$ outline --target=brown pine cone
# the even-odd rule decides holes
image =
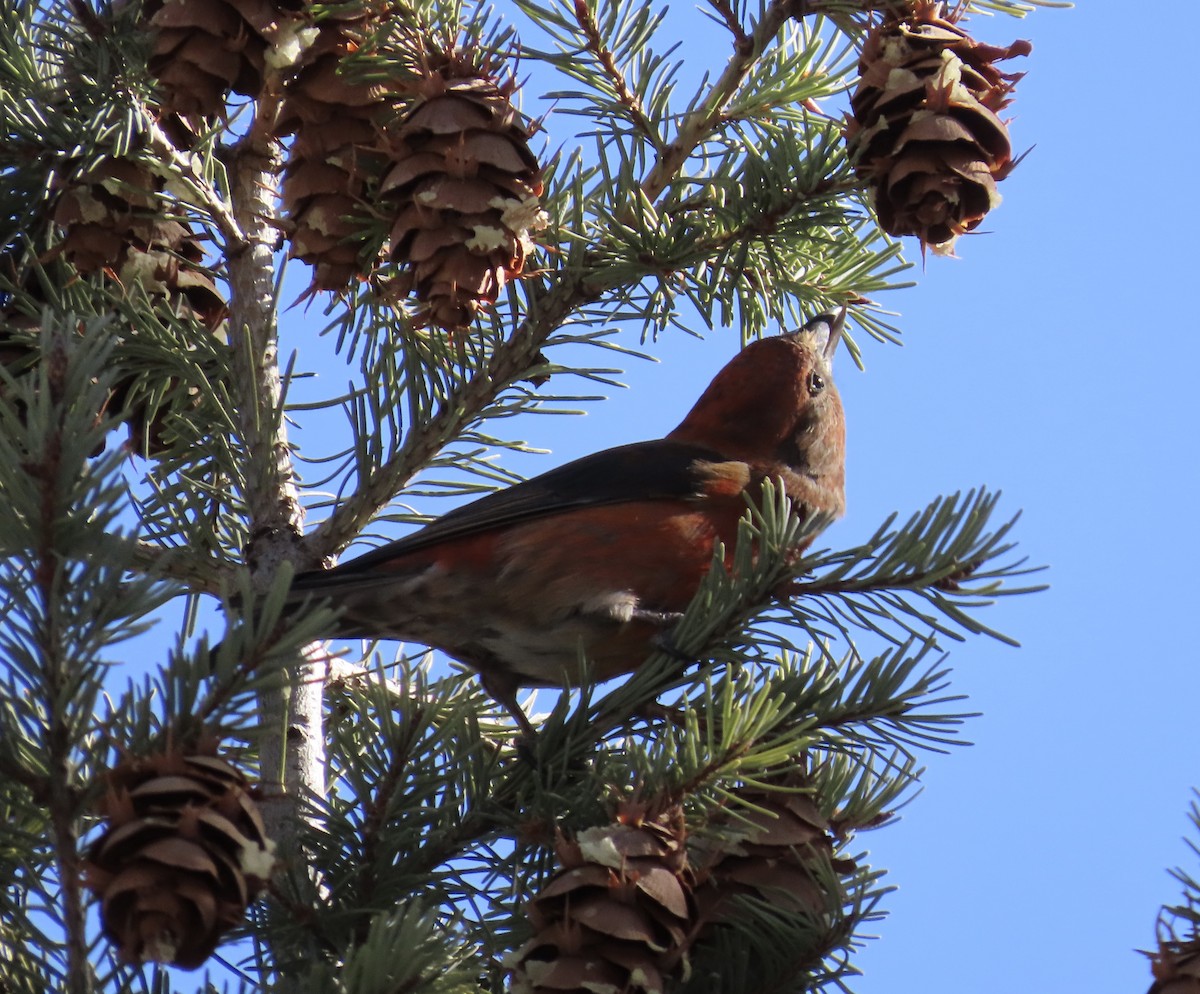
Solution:
[[[156,961],[193,969],[209,958],[224,933],[241,921],[248,906],[265,885],[272,869],[274,844],[267,836],[250,787],[244,775],[228,762],[210,754],[171,753],[144,759],[129,757],[109,773],[109,789],[101,806],[108,828],[90,849],[86,883],[101,900],[101,918],[105,933],[123,959],[133,962]]]
[[[318,40],[306,51],[297,75],[289,84],[278,128],[279,135],[295,134],[283,179],[282,200],[292,227],[291,254],[315,268],[310,290],[344,291],[356,278],[368,277],[378,261],[369,252],[364,259],[365,218],[367,190],[378,181],[389,160],[388,142],[383,136],[384,120],[394,113],[396,97],[390,84],[357,82],[342,71],[346,57],[357,51],[366,35],[378,25],[379,17],[360,14],[345,18],[331,17],[320,23]]]
[[[148,0],[141,15],[153,38],[149,69],[160,85],[162,111],[186,116],[223,117],[230,92],[251,96],[259,95],[268,62],[279,66],[291,63],[301,46],[301,33],[306,21],[299,13],[306,5],[305,0]]]
[[[917,0],[908,16],[884,20],[866,39],[859,62],[860,79],[852,98],[847,134],[857,173],[870,185],[880,226],[892,235],[916,235],[924,244],[949,252],[957,236],[974,229],[1001,200],[996,185],[1015,167],[1006,124],[997,115],[1011,100],[1012,90],[1023,74],[1003,74],[994,63],[1031,52],[1030,43],[1021,40],[1003,49],[981,44],[944,16],[942,3]]]
[[[493,306],[507,281],[520,276],[533,245],[532,235],[547,223],[539,201],[543,188],[540,164],[527,145],[532,129],[523,121],[510,99],[515,84],[499,82],[460,52],[434,59],[428,77],[416,84],[417,100],[394,131],[394,164],[384,179],[381,192],[395,212],[391,232],[391,257],[404,271],[398,286],[410,287],[423,306],[422,315],[429,323],[453,332],[467,327],[479,309]]]
[[[514,955],[513,993],[614,991],[626,994],[662,992],[667,978],[683,956],[691,913],[690,890],[686,878],[685,830],[681,811],[675,807],[653,817],[637,804],[626,804],[613,823],[588,829],[569,840],[561,837],[556,849],[562,868],[529,903],[527,911],[536,934]]]

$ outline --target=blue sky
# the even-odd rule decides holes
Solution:
[[[899,886],[881,941],[862,960],[861,994],[916,990],[929,994],[1009,992],[1016,983],[1045,991],[1138,992],[1149,986],[1145,964],[1130,948],[1151,946],[1156,907],[1179,896],[1166,866],[1200,867],[1182,842],[1191,786],[1200,784],[1195,705],[1200,689],[1200,657],[1190,630],[1200,589],[1191,559],[1197,490],[1198,324],[1195,314],[1197,201],[1163,174],[1196,156],[1197,110],[1172,99],[1191,60],[1181,41],[1196,24],[1196,5],[1173,1],[1154,5],[1162,46],[1131,59],[1131,21],[1112,4],[1085,2],[1072,11],[1039,11],[1017,26],[1004,17],[974,24],[977,35],[999,43],[1026,36],[1035,46],[1013,108],[1015,145],[1037,147],[1002,186],[1005,202],[986,223],[994,233],[962,240],[959,260],[931,259],[918,288],[893,295],[906,336],[904,349],[871,348],[867,373],[843,375],[851,441],[849,528],[860,529],[890,507],[907,508],[926,494],[984,481],[1005,491],[1005,507],[1024,509],[1016,535],[1032,560],[1049,564],[1050,591],[999,606],[991,619],[1024,643],[1018,651],[976,640],[954,653],[955,684],[984,715],[966,732],[976,747],[931,760],[925,790],[896,826],[869,837],[871,849]]]
[[[861,839],[898,888],[876,941],[859,958],[858,994],[1009,994],[1016,984],[1045,991],[1141,992],[1150,984],[1145,961],[1131,950],[1150,947],[1158,906],[1179,896],[1168,866],[1199,868],[1182,841],[1191,786],[1200,784],[1195,705],[1200,698],[1200,666],[1190,627],[1200,591],[1193,562],[1200,352],[1195,314],[1197,199],[1192,189],[1199,114],[1189,101],[1197,7],[1182,0],[1165,0],[1136,18],[1128,6],[1084,1],[1074,11],[1040,10],[1021,21],[1000,16],[970,20],[973,34],[997,45],[1028,37],[1035,45],[1010,113],[1015,148],[1037,147],[1001,187],[1005,201],[951,259],[930,258],[917,287],[880,297],[905,333],[902,349],[864,339],[865,374],[843,359],[839,378],[848,416],[848,515],[827,537],[846,547],[867,536],[889,512],[917,510],[935,496],[984,483],[1005,492],[1001,512],[1024,512],[1014,535],[1032,562],[1049,564],[1047,592],[998,604],[983,619],[1023,642],[1020,650],[975,638],[951,652],[954,685],[982,715],[965,730],[974,747],[929,757],[924,790],[896,824]],[[735,347],[734,335],[717,331],[704,342],[669,336],[653,350],[666,361],[630,368],[627,390],[554,430],[553,462],[670,429]],[[544,419],[519,436],[541,443]]]

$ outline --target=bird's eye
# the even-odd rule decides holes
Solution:
[[[813,371],[808,375],[807,387],[810,395],[814,396],[821,392],[825,386],[825,382],[822,376],[817,372]]]

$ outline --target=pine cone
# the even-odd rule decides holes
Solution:
[[[353,215],[365,213],[364,202],[369,183],[376,181],[386,167],[389,153],[378,120],[393,112],[395,98],[383,84],[353,82],[339,71],[345,57],[358,49],[364,36],[379,20],[359,15],[344,20],[331,18],[321,23],[319,38],[305,53],[303,66],[289,86],[278,129],[278,135],[296,134],[285,170],[282,193],[284,207],[293,226],[291,254],[315,267],[311,290],[341,291],[373,267],[373,260],[361,258],[365,225]]]
[[[513,994],[609,991],[622,994],[663,991],[666,977],[683,955],[691,911],[689,886],[685,878],[686,855],[682,812],[677,807],[650,819],[639,805],[625,805],[614,823],[581,831],[574,840],[559,839],[557,852],[562,868],[530,902],[527,911],[536,934],[514,955]]]
[[[203,264],[205,254],[201,240],[186,222],[165,216],[170,205],[160,196],[166,182],[143,165],[128,159],[109,159],[69,185],[58,198],[53,217],[64,233],[58,252],[84,274],[103,272],[127,289],[135,285],[173,314],[191,319],[213,333],[222,335],[227,306],[210,269]],[[129,424],[134,450],[156,456],[164,450],[164,421],[170,408],[180,406],[181,385],[173,380],[164,393],[173,397],[173,403],[147,408],[146,398],[133,398],[130,379],[117,381],[109,407]],[[183,402],[183,407],[195,406],[199,399],[193,390]],[[136,337],[136,329],[129,329],[128,341]]]
[[[178,237],[179,222],[161,220],[156,209],[159,192],[164,184],[146,166],[124,159],[107,159],[85,174],[71,181],[58,197],[52,219],[63,228],[63,239],[60,251],[80,272],[86,274],[102,270],[118,272],[130,247],[144,248],[150,241],[159,242]]]
[[[14,380],[32,372],[36,367],[41,356],[40,345],[41,341],[40,320],[21,310],[14,301],[8,300],[0,311],[0,363]],[[18,396],[14,396],[11,401],[22,424],[26,421],[27,409],[23,400]],[[115,401],[111,393],[104,406],[95,413],[94,425],[98,424]],[[107,446],[102,440],[89,455],[94,458],[102,454]],[[8,397],[8,385],[0,380],[0,398]]]
[[[201,265],[204,255],[201,240],[184,221],[165,216],[170,205],[160,196],[166,182],[143,165],[125,158],[107,159],[85,175],[70,183],[57,200],[53,220],[64,229],[60,253],[83,274],[104,271],[118,279],[125,287],[138,282],[150,297],[164,296],[182,305],[199,323],[213,331],[225,318],[226,305],[209,270]]]
[[[269,62],[277,67],[291,64],[300,53],[304,20],[296,14],[305,7],[305,0],[148,0],[142,11],[143,22],[149,26],[153,38],[149,69],[159,82],[163,112],[208,117],[224,115],[229,92],[255,97],[261,91],[265,69]]]
[[[705,886],[697,886],[697,897],[707,921],[726,922],[734,912],[734,898],[744,894],[785,910],[820,918],[841,907],[841,894],[829,894],[823,884],[830,869],[843,876],[855,871],[854,861],[834,858],[833,840],[828,823],[812,800],[801,792],[761,789],[743,790],[738,794],[751,808],[726,824],[735,832],[732,839],[709,844],[707,854],[700,859],[699,878]],[[780,784],[794,789],[804,782],[799,773]]]
[[[35,370],[41,358],[41,310],[47,303],[43,285],[20,251],[10,248],[0,251],[0,362],[9,377],[17,381]],[[19,393],[9,397],[8,383],[0,379],[0,399],[9,399],[22,425],[27,420],[27,407]],[[51,263],[54,268],[46,275],[51,279],[59,278],[63,283],[75,276],[66,265]],[[102,408],[95,412],[94,425],[98,424],[113,402],[111,393]],[[103,453],[106,446],[102,440],[90,454],[93,458]]]
[[[247,906],[264,887],[272,868],[274,843],[268,839],[246,778],[234,766],[214,755],[173,753],[146,759],[128,758],[109,773],[109,788],[101,807],[109,827],[91,848],[87,870],[87,884],[101,899],[101,919],[106,934],[125,961],[170,963],[192,970],[209,958],[224,932],[242,921]]]
[[[413,288],[428,322],[451,331],[467,327],[479,309],[494,304],[508,279],[520,276],[533,243],[530,235],[547,223],[539,201],[543,187],[540,165],[527,145],[531,132],[509,100],[516,84],[499,82],[485,69],[472,64],[466,53],[451,53],[430,59],[429,75],[415,84],[418,99],[395,130],[394,165],[383,180],[381,193],[395,209],[391,232],[391,259],[404,270],[398,286]]]
[[[1021,40],[1003,49],[981,44],[943,16],[942,3],[917,0],[909,17],[888,19],[873,30],[864,44],[859,63],[860,80],[851,100],[852,113],[846,131],[858,174],[870,184],[880,227],[894,235],[916,235],[923,243],[948,253],[958,235],[973,230],[1000,201],[996,186],[1014,167],[1008,130],[997,114],[1010,102],[1012,90],[1023,74],[1004,74],[993,63],[1031,52],[1031,44]]]
[[[1200,994],[1200,952],[1196,951],[1196,942],[1190,943],[1165,943],[1152,960],[1152,971],[1156,982],[1150,988],[1147,994]]]

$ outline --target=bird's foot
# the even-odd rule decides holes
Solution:
[[[649,643],[652,649],[663,653],[672,659],[682,663],[690,664],[696,661],[694,657],[682,651],[674,641],[671,629],[685,617],[683,612],[656,611],[638,608],[634,611],[630,620],[650,623],[659,628],[658,632],[651,636]]]
[[[486,693],[508,712],[521,732],[521,740],[527,747],[536,741],[538,733],[523,710],[517,698],[518,683],[508,674],[497,675],[480,673],[480,681]]]
[[[634,608],[629,620],[646,622],[665,628],[676,624],[684,618],[684,612],[657,611],[641,608]]]

